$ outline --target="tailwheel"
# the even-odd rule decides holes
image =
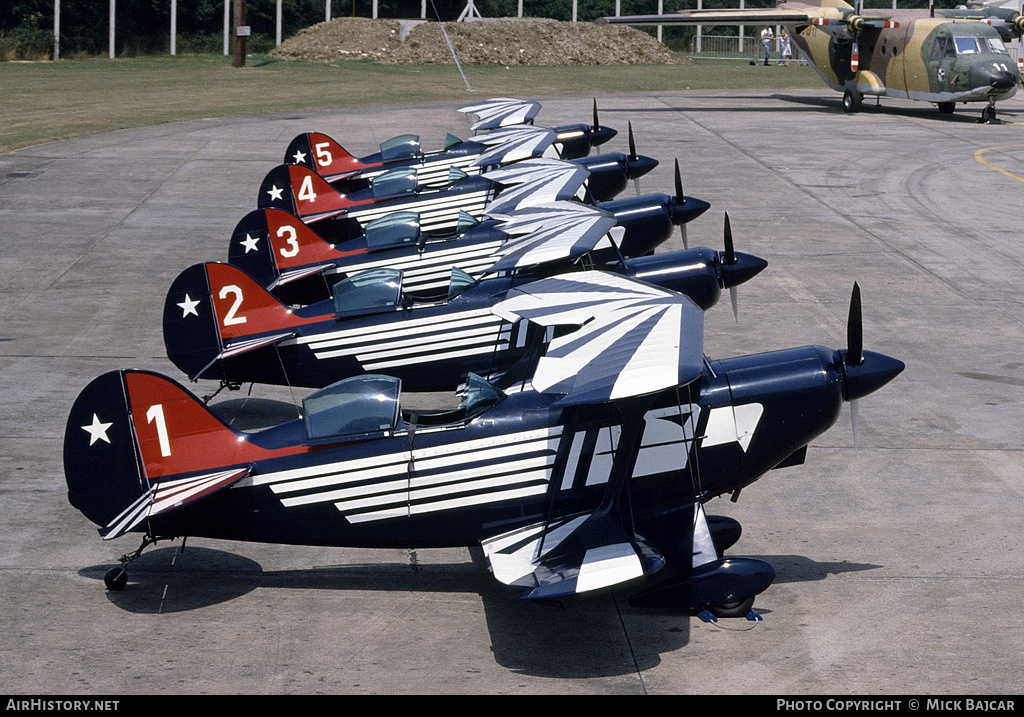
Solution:
[[[128,576],[127,569],[128,565],[140,556],[143,550],[148,546],[157,542],[157,538],[150,533],[146,533],[139,548],[132,553],[124,555],[119,559],[120,565],[108,570],[104,576],[104,582],[108,590],[116,592],[123,590],[127,583]]]

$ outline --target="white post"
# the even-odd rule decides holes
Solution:
[[[663,29],[663,25],[657,25],[657,39],[659,43],[662,42]],[[663,0],[658,0],[658,7],[657,11],[659,15],[663,14]]]
[[[116,4],[116,0],[109,0],[109,58],[114,60],[115,54],[115,24]]]
[[[739,47],[739,52],[742,53],[743,49],[743,43],[745,31],[745,26],[741,25],[739,27],[739,37],[738,41]],[[740,10],[745,9],[745,0],[740,0]]]
[[[331,0],[325,0],[325,21],[331,21]]]
[[[224,5],[223,30],[223,54],[227,57],[230,53],[230,28],[231,24],[230,15],[230,10],[231,0],[225,0]]]
[[[176,27],[177,5],[177,0],[171,0],[170,34],[170,52],[171,56],[176,56]]]
[[[54,52],[53,57],[54,61],[59,60],[60,48],[60,0],[54,0]]]
[[[615,16],[617,17],[621,16],[621,0],[615,0]]]
[[[372,19],[378,19],[378,0],[372,0]]]
[[[276,45],[279,46],[282,42],[282,0],[277,0],[276,5],[276,18],[275,22],[276,32]]]
[[[577,18],[578,0],[573,0],[572,5],[572,22],[575,23],[577,22]]]
[[[699,55],[702,51],[702,33],[703,25],[697,25],[696,28],[697,35],[696,36],[696,53]],[[702,11],[703,7],[703,0],[697,0],[697,9]]]
[[[524,0],[518,0],[518,17],[521,18],[523,17],[523,4]]]

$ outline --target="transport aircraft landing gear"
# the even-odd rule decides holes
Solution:
[[[949,114],[953,113],[955,104],[954,102],[939,102],[937,105],[939,112],[945,114]]]
[[[980,122],[985,123],[996,123],[996,111],[994,103],[991,103],[983,109]]]
[[[851,113],[858,111],[862,105],[863,96],[861,93],[852,88],[845,90],[843,98],[843,107],[846,112]]]

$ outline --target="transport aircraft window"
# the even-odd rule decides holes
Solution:
[[[363,271],[346,278],[334,284],[333,289],[336,317],[350,316],[359,314],[383,312],[396,308],[401,301],[402,271],[393,269],[382,268]]]
[[[399,410],[400,380],[392,377],[371,374],[354,377],[337,382],[303,399],[303,415],[308,438],[314,441],[346,435],[362,434],[393,430],[397,424]]]
[[[993,37],[986,37],[980,38],[980,43],[983,52],[989,52],[1005,54],[1009,54],[1007,49],[1001,38],[997,36]]]
[[[978,38],[972,37],[954,37],[957,55],[977,54],[980,51],[979,46]]]

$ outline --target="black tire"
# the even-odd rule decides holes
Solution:
[[[746,616],[750,611],[756,597],[750,596],[741,600],[734,601],[716,605],[709,606],[708,610],[716,617],[721,618],[733,618]]]
[[[112,591],[121,591],[125,586],[128,578],[127,571],[122,567],[116,567],[108,570],[104,577],[104,581],[107,588]]]
[[[843,98],[843,107],[846,112],[850,113],[857,112],[860,108],[862,101],[862,95],[859,93],[852,90],[845,90]]]
[[[946,114],[950,114],[954,112],[955,102],[939,102],[938,105],[938,109],[940,113]]]

